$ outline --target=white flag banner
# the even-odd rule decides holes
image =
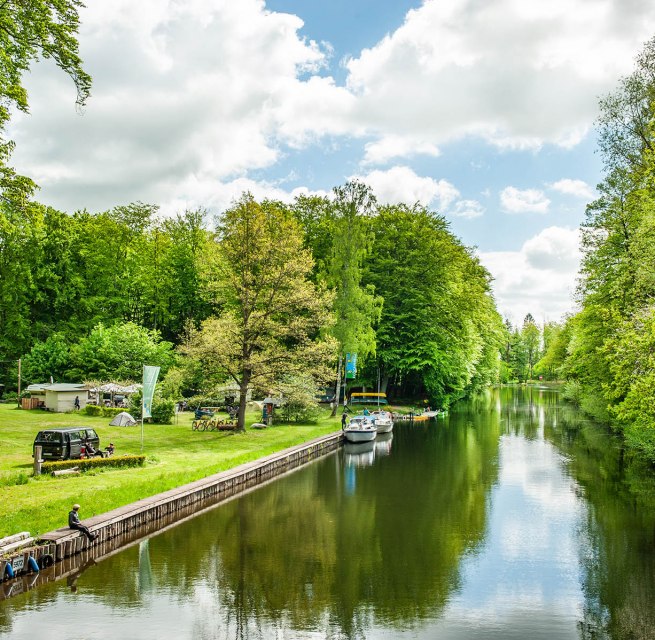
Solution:
[[[143,371],[143,417],[146,418],[152,417],[152,404],[155,387],[160,369],[158,366],[144,366]]]

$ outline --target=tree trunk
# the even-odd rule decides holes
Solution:
[[[245,417],[247,401],[247,397],[250,375],[250,371],[244,371],[244,373],[240,384],[239,397],[239,405],[237,421],[237,431],[245,432]]]
[[[338,370],[337,377],[336,390],[333,408],[332,409],[331,417],[336,416],[337,410],[339,406],[340,402],[341,384],[342,360],[342,355],[340,352],[338,363]]]

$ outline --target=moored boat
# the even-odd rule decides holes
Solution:
[[[377,410],[372,412],[370,417],[374,419],[378,434],[391,432],[393,428],[393,420],[392,415],[390,412],[382,410]]]
[[[377,434],[377,428],[374,421],[370,416],[362,415],[358,415],[352,417],[346,426],[343,430],[345,438],[350,442],[356,443],[373,441]]]

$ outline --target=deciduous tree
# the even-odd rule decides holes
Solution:
[[[238,429],[244,430],[247,391],[250,384],[257,384],[259,388],[270,388],[280,376],[310,372],[319,379],[326,379],[334,344],[322,335],[330,325],[329,307],[331,298],[311,281],[313,263],[310,252],[303,248],[303,237],[298,223],[283,205],[271,202],[257,203],[251,195],[245,195],[220,217],[212,255],[208,255],[207,285],[220,313],[203,321],[201,330],[193,333],[184,350],[186,354],[201,361],[209,375],[232,378],[240,387]]]

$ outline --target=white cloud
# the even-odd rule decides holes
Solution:
[[[35,65],[26,79],[32,115],[17,114],[8,133],[18,144],[12,161],[18,170],[39,179],[43,201],[66,210],[83,207],[95,210],[138,199],[163,205],[197,199],[198,194],[187,190],[198,184],[230,184],[257,171],[271,170],[289,150],[330,142],[368,140],[365,150],[357,149],[367,165],[420,155],[436,156],[446,143],[475,136],[505,148],[537,148],[547,142],[568,146],[578,143],[597,115],[597,97],[614,89],[618,78],[631,70],[634,56],[655,30],[655,3],[644,0],[448,0],[428,0],[407,14],[404,23],[377,43],[346,62],[347,84],[341,87],[325,71],[332,54],[330,47],[300,36],[301,18],[267,10],[264,0],[188,0],[117,0],[91,3],[81,11],[80,52],[94,81],[92,96],[82,117],[75,112],[73,83],[49,61]],[[424,202],[431,197],[443,205],[435,180],[410,176],[409,194]],[[453,208],[453,215],[475,212],[464,203]]]
[[[541,190],[534,189],[520,190],[511,186],[507,186],[500,194],[501,205],[504,210],[510,213],[526,213],[530,212],[541,213],[547,213],[550,201]]]
[[[395,158],[406,157],[410,157],[421,154],[435,157],[440,154],[439,149],[434,144],[419,141],[415,141],[408,137],[394,136],[387,136],[379,140],[365,144],[365,156],[363,160],[363,164],[383,164]]]
[[[68,210],[78,207],[100,209],[135,199],[162,204],[166,208],[171,202],[197,200],[208,184],[219,185],[257,169],[269,168],[281,158],[280,140],[296,146],[325,132],[341,132],[334,113],[340,121],[352,97],[329,78],[301,76],[306,72],[314,72],[326,62],[326,54],[318,45],[297,35],[303,23],[297,16],[266,11],[262,0],[193,0],[183,3],[173,0],[119,1],[111,3],[91,3],[81,13],[81,52],[94,83],[90,100],[82,116],[75,112],[72,81],[48,62],[37,64],[27,79],[32,108],[29,116],[20,114],[13,120],[11,134],[18,144],[13,161],[19,170],[36,177],[42,187],[41,197],[47,202]]]
[[[458,200],[451,208],[449,213],[454,216],[470,219],[482,216],[485,212],[485,208],[476,200]]]
[[[570,195],[584,199],[590,200],[594,197],[594,193],[590,186],[584,181],[577,179],[563,179],[551,184],[550,188],[566,195]]]
[[[305,187],[298,187],[288,191],[275,184],[264,181],[257,181],[244,177],[225,182],[216,182],[212,180],[202,181],[191,175],[184,184],[180,184],[180,191],[191,195],[185,198],[173,198],[163,206],[160,210],[163,215],[173,215],[177,212],[189,209],[204,208],[217,212],[221,212],[228,208],[246,192],[251,193],[257,201],[268,199],[291,203],[297,196],[304,195],[331,196],[331,193],[321,190],[310,190]]]
[[[490,272],[494,278],[493,288],[498,307],[501,313],[510,317],[514,323],[520,323],[528,312],[538,319],[557,320],[574,308],[573,297],[581,255],[579,249],[579,230],[559,227],[548,227],[524,243],[519,251],[487,252],[480,252],[479,256],[482,263]]]
[[[411,168],[404,166],[396,166],[386,170],[375,170],[363,176],[351,176],[351,179],[358,179],[370,186],[379,200],[383,203],[396,204],[400,203],[413,204],[417,202],[425,206],[435,203],[439,210],[446,209],[453,201],[459,197],[459,192],[452,184],[445,180],[436,180],[430,177],[418,176]]]
[[[488,0],[482,4],[476,0],[425,0],[422,6],[408,13],[404,25],[347,63],[349,88],[359,97],[352,116],[384,135],[419,136],[435,145],[473,134],[505,148],[537,148],[547,142],[569,147],[579,143],[596,117],[598,96],[613,90],[617,79],[631,70],[634,56],[655,30],[655,3],[638,0],[590,0]]]

